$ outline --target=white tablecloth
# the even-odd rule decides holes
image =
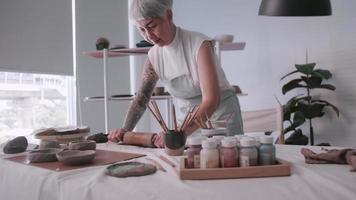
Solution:
[[[314,199],[347,200],[356,199],[356,173],[349,171],[350,167],[347,165],[325,164],[314,165],[305,163],[304,158],[300,153],[300,146],[277,145],[277,157],[291,162],[292,175],[285,177],[252,178],[236,179],[192,181],[188,180],[184,181],[180,180],[171,166],[159,159],[158,155],[165,153],[160,149],[151,149],[128,146],[121,146],[113,144],[102,144],[97,148],[129,152],[144,153],[161,164],[168,172],[159,171],[151,175],[140,177],[118,178],[108,176],[104,174],[106,166],[91,167],[61,172],[57,172],[17,163],[0,158],[0,200],[116,200],[120,199],[131,200],[139,199],[152,200],[160,199],[165,200],[213,199],[220,200],[239,199],[243,200],[254,199],[293,200],[297,199],[310,200]],[[150,162],[143,157],[135,160]],[[317,150],[321,147],[309,147]],[[177,161],[176,157],[171,160]]]

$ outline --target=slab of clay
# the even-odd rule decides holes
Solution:
[[[64,150],[57,148],[48,148],[46,149],[42,149],[30,151],[27,155],[27,158],[29,162],[34,163],[50,162],[54,162],[58,160],[57,159],[56,154]]]
[[[70,150],[95,150],[96,148],[96,142],[92,140],[80,140],[78,141],[73,141],[68,144],[69,151]]]
[[[95,153],[97,153],[93,150],[87,150],[83,151],[77,150],[67,150],[58,153],[57,156],[58,161],[65,165],[83,165],[91,163],[95,157]]]
[[[118,163],[108,166],[106,170],[106,174],[111,176],[120,177],[140,176],[148,175],[151,174],[155,173],[157,169],[155,165],[144,163],[138,162],[132,161],[134,162],[128,162]]]
[[[55,148],[60,148],[60,146],[59,142],[55,141],[45,140],[41,140],[40,144],[39,145],[39,149]]]
[[[104,143],[108,142],[108,139],[106,134],[100,133],[96,133],[98,134],[94,134],[87,137],[87,140],[93,140],[97,143]]]

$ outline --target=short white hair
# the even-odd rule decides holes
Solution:
[[[129,19],[132,21],[137,21],[149,18],[161,18],[165,15],[167,10],[171,9],[173,4],[173,0],[132,0],[132,2],[129,11]]]

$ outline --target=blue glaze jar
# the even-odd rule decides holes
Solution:
[[[259,165],[272,165],[276,163],[276,150],[274,145],[273,144],[273,137],[269,136],[263,136],[265,137],[261,137],[260,140],[261,145],[259,147]]]

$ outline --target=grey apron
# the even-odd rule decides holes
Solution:
[[[200,87],[196,86],[194,83],[190,69],[187,66],[188,70],[188,74],[182,74],[175,77],[169,80],[164,78],[164,72],[165,71],[161,70],[161,81],[164,86],[169,93],[175,98],[177,105],[177,118],[181,121],[188,111],[195,105],[200,105],[202,101],[202,95]],[[232,115],[227,125],[228,133],[226,134],[230,135],[243,134],[243,127],[241,114],[239,102],[233,89],[229,90],[221,91],[220,98],[220,103],[218,108],[211,117],[212,121],[224,120],[227,116]]]

